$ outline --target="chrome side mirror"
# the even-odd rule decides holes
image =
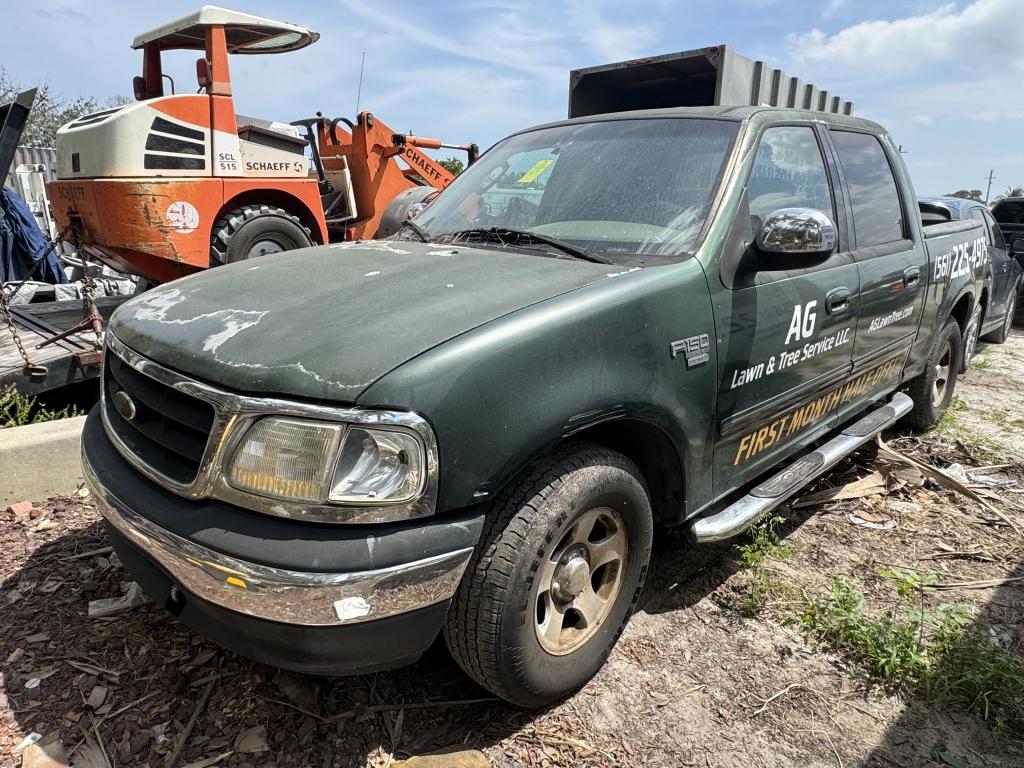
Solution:
[[[756,236],[756,245],[759,250],[768,254],[828,254],[835,248],[837,240],[836,229],[829,216],[819,210],[807,208],[783,208],[774,211],[766,218]]]

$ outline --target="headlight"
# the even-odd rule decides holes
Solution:
[[[425,476],[425,458],[423,448],[418,438],[411,433],[354,426],[348,429],[339,457],[328,501],[339,503],[397,503],[412,500],[421,492]]]
[[[229,484],[240,490],[287,500],[314,502],[322,502],[326,497],[343,426],[292,419],[271,417],[259,420],[246,433],[234,452],[227,474]]]
[[[426,482],[426,451],[419,437],[411,431],[309,421],[282,417],[265,417],[249,428],[235,449],[226,468],[226,482],[238,490],[286,501],[341,504],[398,504],[411,501],[422,493]]]

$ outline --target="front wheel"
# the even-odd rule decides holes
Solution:
[[[639,596],[649,561],[653,535],[653,519],[650,501],[639,469],[623,455],[590,443],[572,443],[533,464],[494,504],[487,530],[455,596],[443,634],[456,662],[478,683],[509,702],[524,707],[540,707],[566,696],[581,688],[603,664],[622,631]]]
[[[907,393],[913,401],[914,407],[905,419],[916,428],[927,428],[935,425],[952,401],[956,380],[956,374],[962,357],[961,348],[962,339],[959,327],[955,319],[950,317],[936,336],[923,372],[909,383]]]

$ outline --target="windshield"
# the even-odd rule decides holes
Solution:
[[[703,119],[676,118],[615,120],[559,126],[519,134],[497,144],[451,184],[415,221],[434,241],[459,230],[485,228],[524,230],[608,256],[609,260],[626,264],[663,263],[680,257],[692,247],[700,231],[738,131],[738,122]]]

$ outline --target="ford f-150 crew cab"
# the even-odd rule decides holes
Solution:
[[[956,221],[923,228],[911,183],[896,145],[877,123],[800,108],[705,106],[591,115],[522,131],[496,144],[391,240],[332,245],[236,263],[153,289],[121,307],[110,321],[101,404],[89,415],[83,437],[84,468],[115,549],[144,590],[191,627],[229,648],[282,667],[332,675],[411,663],[442,633],[459,666],[489,690],[520,706],[539,706],[578,689],[596,672],[616,642],[641,592],[656,526],[687,526],[698,543],[734,536],[896,420],[932,425],[950,403],[960,360],[962,330],[974,313],[987,249],[981,221]]]

